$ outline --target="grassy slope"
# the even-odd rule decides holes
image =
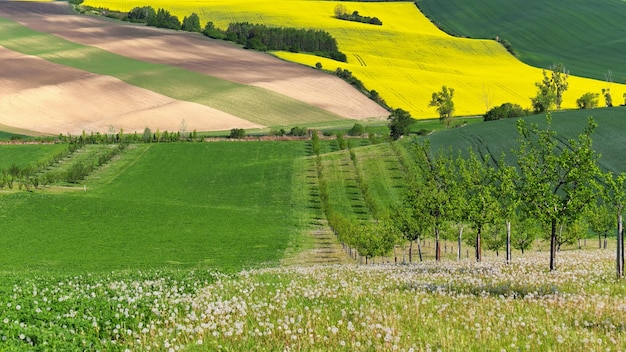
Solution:
[[[21,167],[34,164],[40,161],[46,161],[49,156],[63,150],[67,149],[67,145],[45,145],[36,144],[32,145],[0,145],[0,169],[7,169],[13,165]]]
[[[44,270],[70,272],[98,272],[123,269],[144,269],[170,267],[193,268],[210,268],[229,271],[278,261],[302,225],[292,217],[291,185],[294,160],[306,154],[303,142],[268,142],[153,145],[143,145],[126,153],[121,159],[90,178],[86,183],[87,190],[61,193],[38,192],[12,194],[0,198],[0,216],[4,225],[0,238],[0,271]]]
[[[626,127],[626,108],[620,107],[589,110],[581,110],[552,113],[552,127],[561,138],[576,138],[583,130],[586,125],[588,116],[592,116],[599,125],[592,136],[594,148],[601,155],[600,164],[603,168],[617,172],[626,172],[626,166],[623,162],[623,131]],[[482,154],[488,153],[498,158],[503,152],[510,156],[517,145],[518,133],[516,127],[516,119],[506,119],[486,123],[470,125],[460,128],[442,131],[429,137],[433,150],[450,146],[455,149],[465,149],[469,146]],[[545,126],[545,115],[537,115],[524,118],[529,122],[536,123],[540,126]]]
[[[170,66],[153,64],[131,59],[99,49],[78,44],[57,37],[32,30],[6,19],[0,18],[0,45],[17,52],[41,57],[49,61],[69,66],[90,72],[115,77],[127,83],[159,93],[176,99],[198,103],[224,111],[247,120],[268,126],[281,125],[285,126],[310,122],[334,121],[340,118],[336,115],[264,89],[235,83]]]
[[[481,0],[469,2],[462,0],[449,0],[443,1],[421,0],[419,7],[433,20],[447,30],[457,35],[491,39],[498,35],[512,43],[521,60],[531,65],[545,68],[556,62],[563,62],[572,74],[600,79],[604,79],[608,69],[612,70],[614,82],[626,82],[626,27],[623,22],[626,15],[626,2],[618,0],[559,0],[553,1],[529,0]]]
[[[558,133],[559,138],[565,139],[574,138],[583,131],[589,116],[593,116],[598,125],[592,137],[594,148],[601,156],[599,162],[603,169],[618,172],[626,172],[626,166],[623,162],[623,131],[626,127],[626,107],[618,107],[607,109],[568,111],[553,113],[552,129]],[[430,140],[432,150],[447,149],[466,151],[468,147],[483,155],[489,154],[498,159],[504,151],[510,164],[514,164],[513,150],[517,148],[518,133],[516,126],[517,119],[508,119],[490,122],[470,124],[462,127],[440,131],[427,137],[418,137],[419,139],[426,138]],[[402,189],[405,185],[397,157],[386,143],[354,149],[363,178],[376,203],[376,207],[383,213],[402,201]],[[347,151],[323,154],[325,173],[329,189],[329,201],[335,211],[347,217],[363,220],[371,219],[372,215],[364,202],[356,182],[356,172]],[[536,115],[525,118],[527,122],[545,126],[546,122],[545,115]],[[410,154],[413,138],[406,138],[398,142]]]
[[[457,115],[483,114],[490,107],[509,101],[528,107],[536,89],[534,83],[542,79],[541,70],[523,64],[508,54],[501,45],[492,40],[474,40],[451,37],[440,31],[410,2],[398,3],[364,3],[354,2],[342,3],[351,11],[358,10],[362,15],[377,16],[383,23],[383,27],[333,19],[333,9],[339,2],[325,1],[284,0],[277,2],[238,0],[204,2],[160,0],[87,0],[86,5],[101,6],[127,11],[136,6],[143,6],[149,3],[155,8],[164,7],[180,18],[196,11],[201,18],[201,24],[211,20],[218,26],[224,28],[232,21],[247,21],[269,25],[321,29],[330,32],[338,41],[340,49],[348,55],[348,63],[342,63],[310,55],[291,53],[276,53],[282,58],[312,66],[317,62],[322,63],[324,69],[334,70],[338,67],[350,70],[370,89],[375,89],[392,106],[410,111],[415,118],[436,117],[436,110],[427,106],[433,92],[440,90],[443,84],[456,89],[455,99]],[[564,107],[575,107],[575,100],[587,91],[600,92],[603,82],[570,77],[570,91],[564,97]],[[614,97],[620,97],[626,90],[626,86],[614,84]]]

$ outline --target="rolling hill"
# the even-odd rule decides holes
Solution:
[[[538,0],[481,0],[469,2],[461,0],[448,0],[444,1],[420,0],[419,6],[429,18],[453,35],[492,39],[498,36],[509,41],[521,60],[533,66],[546,68],[552,64],[561,62],[575,75],[604,80],[611,69],[613,82],[626,83],[626,27],[623,22],[626,15],[626,2],[618,0],[560,0],[547,2]]]
[[[387,116],[387,111],[338,78],[266,55],[203,37],[111,22],[101,18],[80,16],[72,13],[65,3],[2,2],[0,6],[0,45],[4,47],[1,55],[12,67],[1,73],[7,84],[3,84],[0,123],[52,134],[87,131],[106,132],[111,125],[114,130],[141,131],[146,127],[164,130],[179,130],[184,121],[187,129],[199,131],[333,123],[345,119],[381,118]]]
[[[536,89],[534,84],[542,78],[541,69],[531,67],[518,61],[493,39],[476,40],[452,37],[442,32],[425,17],[412,2],[352,2],[289,0],[274,2],[240,0],[207,2],[155,0],[147,2],[143,0],[86,0],[85,5],[98,6],[124,11],[128,11],[136,6],[150,5],[155,8],[166,8],[181,19],[195,11],[200,17],[202,24],[212,20],[218,27],[225,28],[231,22],[249,22],[277,26],[319,29],[327,31],[337,39],[340,48],[349,58],[346,64],[306,54],[279,52],[276,56],[313,67],[319,61],[325,69],[333,71],[338,67],[349,70],[366,84],[366,88],[375,90],[393,107],[408,110],[416,118],[436,117],[435,109],[427,107],[432,93],[441,89],[442,84],[456,89],[455,98],[457,115],[482,114],[491,107],[507,102],[530,106],[530,97],[535,95]],[[574,108],[576,99],[586,92],[599,92],[606,86],[606,82],[575,77],[570,77],[570,87],[564,99],[564,108]],[[341,3],[350,11],[357,11],[362,15],[378,17],[384,24],[379,26],[340,20],[333,17],[334,6]],[[619,97],[626,91],[626,85],[613,84],[612,89],[614,96]]]

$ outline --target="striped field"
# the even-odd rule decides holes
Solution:
[[[423,118],[436,116],[435,109],[427,107],[431,94],[443,85],[455,88],[455,101],[458,115],[482,114],[489,108],[507,101],[530,107],[530,98],[536,91],[534,83],[542,79],[541,70],[521,63],[493,40],[478,40],[451,37],[437,29],[417,8],[413,3],[364,3],[344,2],[349,11],[358,11],[362,15],[378,17],[383,23],[382,27],[333,19],[333,9],[340,2],[326,1],[285,0],[274,2],[239,0],[229,1],[221,0],[204,3],[189,1],[153,0],[148,3],[144,0],[88,0],[84,4],[126,11],[136,6],[150,5],[156,8],[166,8],[181,19],[195,11],[201,18],[201,24],[211,20],[219,27],[224,28],[232,21],[246,21],[276,26],[322,29],[331,33],[338,41],[340,50],[348,55],[348,63],[342,63],[304,54],[276,53],[281,58],[313,66],[317,62],[322,63],[324,69],[333,70],[338,67],[350,70],[370,89],[376,89],[390,106],[409,110],[414,117]],[[606,82],[574,77],[570,77],[570,86],[564,97],[563,108],[574,108],[576,99],[586,92],[599,92],[606,86]],[[613,83],[610,89],[615,97],[621,97],[626,90],[624,85]]]

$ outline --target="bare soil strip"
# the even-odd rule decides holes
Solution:
[[[170,31],[116,22],[101,18],[76,15],[62,2],[37,3],[0,1],[0,16],[7,17],[35,30],[50,33],[71,41],[100,48],[114,53],[148,62],[170,65],[232,81],[264,88],[321,108],[346,118],[357,119],[386,117],[388,112],[340,79],[313,69],[283,61],[269,55],[242,49],[232,44],[206,38],[197,34]],[[100,87],[114,84],[106,79],[92,77],[87,73],[82,73],[87,83],[73,82],[54,89],[48,85],[56,80],[56,72],[45,70],[51,74],[31,73],[32,65],[15,65],[15,70],[10,73],[3,68],[0,73],[3,79],[10,75],[13,95],[9,98],[14,102],[11,112],[18,120],[33,113],[38,114],[43,110],[34,108],[19,110],[29,104],[29,98],[38,98],[42,104],[49,104],[63,97],[55,89],[59,89],[65,94],[69,91],[82,90],[81,99],[91,98],[94,105],[99,101],[107,101],[115,112],[113,116],[95,111],[70,113],[76,106],[66,108],[68,122],[48,122],[44,129],[64,128],[70,131],[79,126],[83,129],[119,124],[137,118],[135,125],[145,127],[141,116],[149,115],[164,122],[160,129],[177,130],[183,116],[189,128],[193,129],[193,114],[179,111],[178,104],[191,108],[187,103],[173,101],[142,105],[138,107],[123,109],[124,105],[138,104],[136,93],[128,91],[116,91],[110,86],[104,91]],[[216,129],[249,128],[240,121],[233,125],[233,116],[224,113],[225,122],[218,123],[218,111],[211,111],[211,123],[221,124]],[[3,104],[8,104],[4,92],[9,85],[3,83],[0,92],[3,92]],[[206,117],[208,108],[196,106]],[[84,118],[92,121],[94,125],[84,124]],[[48,100],[43,99],[42,94],[50,94]],[[33,127],[30,122],[19,126]],[[128,126],[132,131],[138,128]],[[98,121],[105,117],[108,121]],[[41,70],[35,67],[34,72]]]
[[[122,128],[127,132],[142,131],[147,127],[156,130],[179,131],[182,121],[187,125],[188,130],[227,130],[235,126],[239,128],[257,128],[261,126],[203,105],[176,100],[153,92],[130,85],[111,77],[92,74],[65,66],[52,63],[36,57],[28,56],[0,47],[0,83],[0,124],[47,134],[69,133],[78,134],[84,131],[97,131],[106,132],[111,125],[117,131]]]

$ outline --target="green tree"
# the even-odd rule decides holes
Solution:
[[[607,247],[607,238],[608,232],[615,228],[615,222],[613,217],[609,208],[610,203],[603,203],[590,207],[586,215],[588,219],[591,230],[598,235],[598,247],[599,249],[603,248],[603,243],[605,250]],[[602,239],[602,238],[604,238],[604,244]]]
[[[192,13],[189,17],[184,17],[182,23],[181,28],[183,31],[194,32],[198,32],[198,33],[202,31],[200,23],[199,17],[196,13]]]
[[[408,134],[409,128],[415,121],[411,116],[409,112],[399,108],[396,108],[388,118],[389,123],[388,126],[390,130],[390,136],[393,140],[397,140],[403,135]]]
[[[511,262],[511,245],[511,224],[517,212],[519,203],[519,196],[516,191],[516,184],[518,180],[518,176],[516,168],[505,164],[504,153],[499,162],[496,177],[496,196],[499,206],[499,217],[504,218],[506,229],[506,241],[505,246],[507,263]]]
[[[446,126],[448,128],[450,127],[455,109],[453,100],[454,94],[454,89],[443,86],[441,92],[436,92],[432,93],[432,97],[429,103],[429,107],[435,107],[440,117],[440,119]]]
[[[524,109],[518,104],[507,103],[503,103],[501,106],[495,107],[491,109],[483,116],[485,121],[489,121],[498,120],[504,118],[512,118],[521,116],[525,116],[529,114],[528,110]]]
[[[611,107],[613,106],[611,93],[610,92],[610,88],[603,88],[602,90],[602,94],[604,98],[606,107]]]
[[[551,117],[548,113],[546,130],[542,130],[535,124],[528,126],[524,120],[519,120],[517,124],[519,135],[519,146],[516,152],[520,175],[520,180],[518,184],[518,191],[524,210],[550,227],[550,270],[556,270],[555,260],[557,248],[557,227],[567,222],[576,220],[587,206],[594,201],[597,195],[597,185],[595,178],[599,173],[597,162],[598,156],[592,148],[592,141],[591,136],[596,126],[595,120],[589,118],[587,126],[577,139],[570,139],[566,145],[560,145],[555,131],[551,130]]]
[[[334,13],[336,18],[340,18],[348,14],[348,10],[346,6],[343,4],[337,4],[334,9]]]
[[[356,123],[347,131],[347,133],[348,135],[353,136],[361,136],[365,134],[365,128],[362,124]]]
[[[482,242],[481,235],[486,226],[494,224],[497,216],[500,212],[496,191],[496,174],[495,169],[484,160],[480,160],[470,148],[470,153],[468,159],[461,159],[459,165],[460,184],[459,188],[463,190],[463,196],[467,202],[466,215],[466,220],[472,224],[476,232],[475,253],[476,260],[480,262],[482,259]]]
[[[515,228],[516,229],[515,234],[512,238],[512,247],[516,249],[521,251],[522,254],[530,248],[535,239],[542,231],[541,227],[534,218],[530,217],[523,217],[518,213],[514,220],[516,225]]]
[[[535,113],[539,113],[549,111],[553,105],[560,111],[563,94],[568,88],[568,81],[569,73],[562,64],[558,64],[550,66],[550,74],[545,70],[542,71],[543,75],[543,80],[535,84],[538,89],[537,95],[531,99],[533,108]]]
[[[241,139],[245,137],[246,135],[245,129],[238,128],[234,128],[230,130],[229,138],[234,139]]]
[[[415,186],[410,189],[411,194],[410,197],[417,209],[415,213],[420,214],[420,221],[426,222],[424,226],[428,226],[434,231],[435,245],[435,257],[438,262],[441,258],[441,246],[440,241],[442,228],[445,222],[451,218],[451,205],[454,195],[455,180],[453,176],[456,170],[453,160],[451,156],[440,151],[436,156],[431,155],[428,142],[423,143],[415,143],[414,148],[418,169],[418,180]]]
[[[172,14],[167,10],[161,8],[156,12],[156,16],[152,16],[147,19],[147,25],[152,26],[163,28],[173,29],[177,30],[181,29],[181,24],[178,18]]]
[[[587,92],[582,95],[576,102],[579,109],[589,109],[597,107],[598,105],[599,94],[595,93]],[[603,91],[604,93],[604,88]]]
[[[152,133],[151,131],[147,126],[144,130],[142,138],[142,141],[145,143],[150,143],[152,139]]]
[[[617,278],[624,278],[625,252],[624,246],[623,215],[624,207],[626,204],[626,174],[622,173],[616,176],[612,172],[607,172],[603,177],[606,186],[604,190],[604,199],[612,205],[616,213],[617,221],[617,229],[616,264]]]
[[[135,7],[129,12],[127,17],[129,21],[134,22],[140,22],[145,23],[152,17],[156,17],[156,11],[150,6],[146,6],[142,7]]]

